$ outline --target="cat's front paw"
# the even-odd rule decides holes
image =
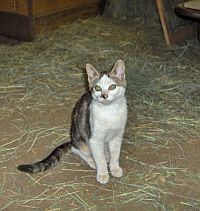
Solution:
[[[97,180],[99,183],[104,184],[108,183],[109,179],[109,175],[107,174],[102,175],[98,174],[97,175]]]
[[[118,177],[116,178],[122,177],[123,173],[123,171],[121,167],[115,167],[117,168],[112,168],[111,171],[111,173],[113,177]]]

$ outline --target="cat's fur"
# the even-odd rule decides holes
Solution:
[[[109,179],[107,161],[109,166],[112,176],[117,177],[121,177],[123,173],[122,169],[119,165],[119,159],[122,140],[127,119],[127,106],[125,94],[126,85],[125,74],[125,66],[123,60],[118,60],[114,66],[111,72],[104,72],[100,73],[90,64],[86,64],[86,69],[88,77],[89,87],[89,91],[80,98],[76,104],[72,114],[72,118],[70,134],[71,140],[68,142],[61,145],[54,149],[50,155],[37,163],[18,166],[18,170],[30,173],[34,173],[46,170],[56,165],[56,164],[61,158],[63,154],[71,149],[71,151],[78,155],[89,164],[92,168],[97,169],[97,181],[103,184],[107,183]]]

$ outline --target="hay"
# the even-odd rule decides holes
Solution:
[[[102,18],[95,18],[67,25],[52,33],[39,36],[33,43],[15,42],[11,41],[0,45],[0,98],[1,106],[0,110],[1,138],[0,154],[2,170],[0,193],[2,202],[0,210],[10,209],[45,210],[87,210],[126,209],[148,208],[148,210],[200,209],[199,191],[197,189],[194,195],[187,195],[188,191],[200,184],[200,176],[188,170],[187,166],[174,163],[172,158],[161,155],[175,145],[182,160],[187,159],[184,144],[189,142],[194,143],[200,138],[200,84],[199,47],[194,39],[170,49],[166,48],[161,33],[155,25],[146,26],[145,31],[142,26],[128,22],[115,21]],[[32,175],[20,174],[15,168],[17,164],[42,157],[54,147],[61,143],[69,137],[70,120],[69,115],[75,102],[86,89],[85,63],[90,62],[99,70],[109,70],[118,58],[124,59],[126,64],[128,85],[127,94],[129,109],[129,118],[122,150],[122,164],[125,169],[125,176],[120,179],[111,179],[110,184],[106,186],[101,186],[95,183],[95,172],[82,163],[71,155],[66,158],[65,162],[54,170],[40,174]],[[148,161],[145,157],[151,158],[153,155],[157,156],[158,163]]]

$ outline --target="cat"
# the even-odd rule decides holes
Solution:
[[[86,70],[88,78],[89,87],[89,91],[82,95],[82,96],[77,102],[73,110],[72,115],[70,134],[70,141],[60,145],[51,152],[49,156],[42,160],[33,164],[21,165],[17,166],[18,170],[29,173],[35,173],[43,171],[55,166],[60,160],[63,154],[71,150],[74,153],[80,156],[83,160],[87,162],[91,168],[96,169],[97,173],[96,178],[99,183],[105,184],[109,181],[108,164],[112,176],[116,177],[120,177],[123,175],[123,171],[119,164],[119,158],[123,135],[127,120],[127,104],[125,94],[126,89],[125,66],[123,60],[118,60],[110,72],[103,72],[99,73],[91,64],[87,63],[86,66]]]

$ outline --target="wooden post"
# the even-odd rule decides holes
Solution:
[[[168,22],[166,17],[167,17],[168,14],[164,14],[168,12],[166,12],[164,7],[163,0],[156,0],[156,3],[160,19],[162,28],[163,31],[166,44],[169,46],[173,44],[176,44],[185,40],[186,39],[190,38],[192,36],[196,33],[197,26],[195,23],[189,22],[182,26],[175,27],[171,29],[170,30],[169,24],[170,26],[170,22]],[[174,8],[171,9],[173,10],[178,7],[181,8],[183,7],[181,3],[180,5],[174,5]],[[174,18],[176,18],[176,16],[175,11],[171,11],[174,12]],[[171,0],[167,0],[169,1]]]
[[[169,33],[167,25],[164,14],[164,9],[162,0],[156,0],[156,4],[157,6],[160,19],[164,35],[165,41],[167,45],[171,45],[171,40],[170,33]]]

